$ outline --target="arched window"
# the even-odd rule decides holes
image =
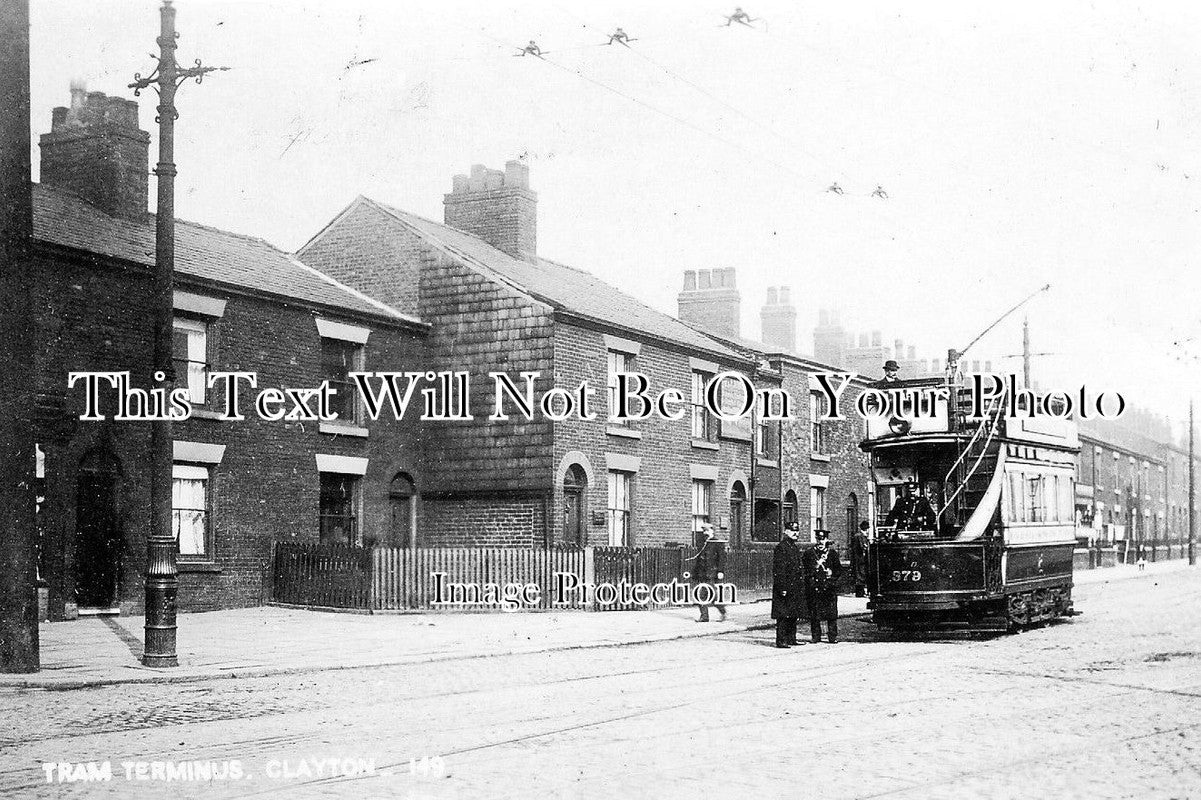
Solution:
[[[785,527],[786,527],[798,521],[797,510],[797,495],[795,491],[790,489],[785,494],[783,505],[783,518]]]
[[[416,545],[416,502],[418,497],[414,480],[408,473],[400,472],[392,480],[389,489],[389,502],[390,516],[388,536],[385,545],[392,547],[410,548]]]
[[[563,484],[564,505],[563,510],[563,541],[569,544],[582,545],[586,544],[585,521],[585,504],[587,485],[587,476],[583,468],[578,464],[572,464],[564,475]]]

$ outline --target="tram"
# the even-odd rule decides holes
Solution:
[[[1075,456],[1080,445],[1074,421],[1043,416],[1030,418],[1023,405],[1015,417],[1004,394],[976,405],[973,388],[952,370],[948,378],[900,381],[876,387],[887,395],[910,398],[894,407],[898,414],[867,417],[867,436],[860,446],[869,456],[876,497],[876,534],[869,545],[868,572],[869,605],[873,621],[882,628],[926,630],[960,628],[988,631],[1013,631],[1072,614]],[[916,404],[919,396],[930,401],[921,409]]]

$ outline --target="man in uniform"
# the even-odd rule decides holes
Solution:
[[[724,544],[715,537],[713,526],[703,522],[701,530],[702,544],[695,558],[691,576],[692,584],[706,583],[713,584],[724,579],[726,552]],[[700,616],[698,622],[709,622],[708,605],[698,605]],[[720,615],[721,621],[725,621],[727,616],[726,605],[715,605]]]
[[[771,616],[776,622],[776,648],[788,648],[797,644],[796,635],[798,619],[804,607],[804,582],[802,573],[801,554],[797,541],[800,527],[794,522],[787,526],[784,536],[774,550],[773,559],[773,588]]]
[[[894,527],[898,531],[934,531],[936,527],[936,516],[928,500],[920,494],[916,481],[909,481],[904,484],[902,496],[897,500],[886,519],[886,525]]]
[[[821,620],[827,621],[828,642],[832,644],[837,642],[837,584],[841,571],[840,559],[836,550],[829,546],[829,532],[819,529],[815,534],[815,545],[804,552],[803,569],[812,643],[821,642]]]

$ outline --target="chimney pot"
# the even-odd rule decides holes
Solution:
[[[511,160],[505,163],[504,183],[505,187],[529,189],[529,166],[521,161]]]
[[[907,360],[916,360],[916,350],[915,346],[909,346],[907,350]]]
[[[706,290],[712,288],[712,280],[711,271],[707,269],[703,270],[698,270],[697,274],[698,280],[698,290]]]
[[[767,305],[776,305],[778,302],[778,292],[777,287],[768,287],[767,292]]]
[[[878,347],[882,346],[882,331],[877,330],[873,331],[872,330],[871,343],[873,347]]]
[[[696,291],[697,287],[697,276],[695,270],[686,270],[684,273],[684,285],[683,289],[685,292]]]
[[[779,302],[784,305],[791,305],[790,294],[790,286],[781,286],[779,290]]]

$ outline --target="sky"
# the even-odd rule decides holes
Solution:
[[[1190,395],[1201,398],[1201,88],[1201,8],[1185,3],[744,2],[753,26],[725,25],[734,3],[723,2],[215,2],[178,0],[179,58],[232,68],[179,91],[177,215],[297,249],[359,194],[439,220],[453,174],[523,158],[538,196],[538,253],[586,269],[665,313],[674,313],[685,270],[734,267],[742,296],[742,334],[756,338],[767,286],[789,285],[799,312],[799,348],[810,351],[819,308],[837,308],[850,331],[879,330],[932,358],[964,346],[1013,304],[1045,284],[1052,286],[987,335],[968,354],[1020,372],[1021,328],[1024,311],[1032,333],[1035,378],[1044,389],[1120,391],[1130,403],[1183,419]],[[133,73],[150,71],[158,28],[157,2],[32,0],[32,133],[47,132],[53,106],[68,104],[70,80],[85,79],[90,90],[130,97]],[[142,95],[141,125],[155,135],[152,96]],[[635,40],[629,48],[603,44],[618,25]],[[513,56],[531,38],[547,53],[545,59]]]

